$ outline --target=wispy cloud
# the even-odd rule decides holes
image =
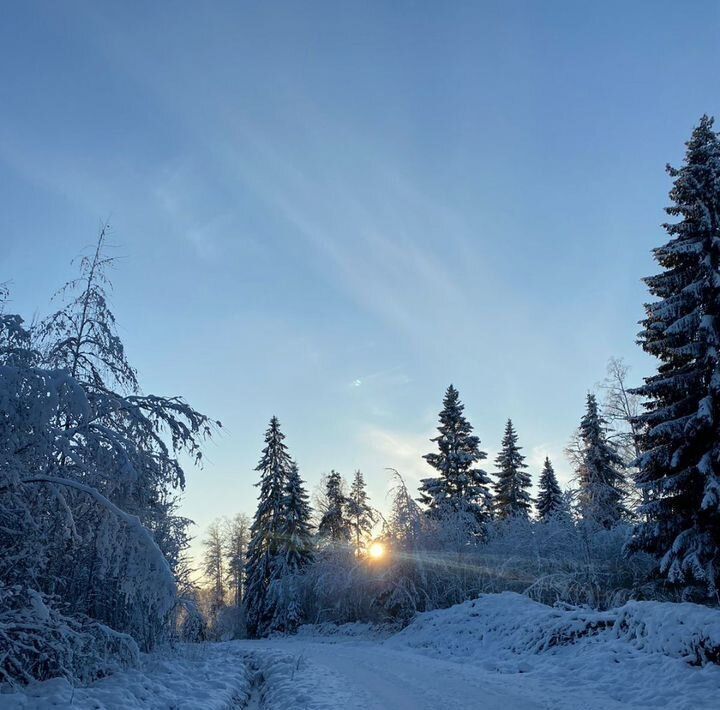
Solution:
[[[207,187],[193,177],[193,170],[190,163],[184,162],[165,167],[151,185],[151,193],[170,224],[172,230],[194,249],[196,255],[205,261],[215,261],[223,254],[222,241],[230,230],[233,215],[226,209],[218,213],[214,208],[214,201],[206,196]]]
[[[411,173],[389,136],[375,137],[364,123],[336,113],[332,104],[320,100],[298,86],[278,85],[275,91],[267,90],[267,76],[250,66],[244,79],[262,87],[261,99],[251,103],[241,94],[229,94],[224,65],[211,74],[180,45],[171,44],[175,52],[158,63],[156,38],[141,32],[119,32],[111,12],[88,8],[83,20],[98,31],[88,34],[105,38],[96,46],[108,64],[132,77],[151,103],[171,121],[173,133],[183,137],[182,154],[195,157],[191,175],[161,176],[151,190],[177,219],[176,227],[204,259],[223,254],[223,238],[246,238],[245,233],[222,235],[217,227],[242,223],[241,206],[251,196],[253,205],[264,204],[268,223],[284,222],[283,237],[271,236],[271,249],[283,249],[282,239],[301,240],[313,269],[372,314],[430,349],[443,350],[443,339],[427,337],[432,325],[439,325],[446,333],[457,327],[473,328],[491,298],[472,298],[472,291],[491,287],[492,272],[479,260],[477,225],[470,225],[462,212],[454,210],[438,190]],[[192,200],[192,194],[209,188],[202,179],[210,174],[221,181],[224,202],[220,224],[204,211],[203,200]]]
[[[422,478],[432,475],[432,471],[421,457],[433,449],[429,440],[433,435],[431,431],[423,435],[372,426],[365,426],[358,434],[359,444],[376,454],[384,463],[387,468],[394,468],[401,473],[411,488],[415,488]]]
[[[440,253],[423,238],[430,231],[451,231],[444,209],[436,209],[431,196],[417,197],[405,183],[398,183],[380,160],[363,157],[362,138],[343,144],[333,137],[333,127],[326,123],[325,137],[328,144],[323,148],[310,141],[300,149],[301,157],[292,157],[298,150],[281,150],[256,128],[243,131],[246,143],[237,150],[232,163],[240,180],[273,210],[283,217],[294,233],[303,240],[327,277],[352,296],[355,301],[405,332],[420,337],[425,331],[429,320],[449,321],[471,316],[456,273],[465,269],[460,263],[450,267],[448,253]],[[333,150],[354,150],[357,157],[351,166],[339,164],[331,158]],[[225,160],[233,152],[223,149]],[[308,163],[315,166],[311,171],[304,167]]]

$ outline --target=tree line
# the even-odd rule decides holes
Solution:
[[[531,479],[513,423],[508,420],[498,456],[494,483],[477,464],[487,457],[467,418],[457,389],[450,384],[444,396],[435,443],[438,450],[423,457],[438,475],[422,479],[417,500],[410,499],[404,481],[395,497],[391,521],[384,520],[377,539],[387,542],[387,556],[394,556],[401,549],[395,545],[400,512],[417,518],[415,522],[424,538],[435,536],[434,552],[452,549],[466,555],[475,554],[490,537],[490,526],[496,535],[503,522],[548,523],[570,526],[579,518],[608,530],[630,518],[623,469],[625,465],[592,393],[587,398],[587,411],[580,424],[576,457],[578,489],[562,492],[551,462],[547,456],[540,476],[537,500],[530,499]],[[260,472],[258,508],[253,522],[246,555],[243,605],[246,626],[233,632],[255,636],[292,631],[308,618],[306,612],[314,592],[306,587],[314,565],[321,567],[330,559],[360,580],[383,569],[375,587],[391,584],[389,568],[365,555],[374,527],[382,516],[370,505],[362,472],[356,471],[348,493],[341,475],[334,470],[326,477],[317,515],[313,515],[297,464],[288,453],[277,417],[273,417],[267,430],[263,452],[256,470]],[[222,585],[222,572],[216,563],[215,526],[211,526],[204,568],[215,589]],[[393,618],[388,612],[376,618]]]
[[[720,142],[711,118],[703,116],[687,144],[683,167],[667,169],[673,180],[668,214],[678,220],[664,225],[670,241],[653,251],[662,273],[644,279],[655,301],[648,303],[638,343],[660,361],[657,372],[635,389],[625,388],[626,369],[620,361],[611,362],[608,405],[610,417],[626,425],[612,433],[593,393],[587,395],[585,414],[568,451],[576,470],[576,489],[564,495],[547,458],[540,477],[536,516],[531,520],[531,480],[512,420],[507,421],[494,482],[478,464],[487,457],[465,416],[457,389],[451,385],[445,393],[435,451],[423,457],[436,473],[422,480],[417,501],[410,499],[402,483],[395,509],[413,513],[415,532],[424,536],[426,549],[415,549],[415,558],[428,558],[446,536],[449,542],[438,549],[457,548],[461,554],[482,555],[482,546],[511,530],[519,533],[531,523],[561,522],[567,530],[588,525],[605,532],[620,528],[627,534],[616,554],[625,561],[648,552],[656,562],[652,572],[636,580],[628,593],[639,594],[638,584],[667,582],[687,599],[716,600],[720,544],[720,440],[717,417],[720,389],[720,221]],[[260,498],[245,570],[249,591],[245,605],[250,635],[260,635],[277,628],[286,630],[298,625],[298,576],[315,563],[307,502],[290,512],[288,491],[282,492],[290,479],[302,491],[297,466],[275,442],[282,437],[275,417],[268,432],[267,447],[258,469],[262,472]],[[324,541],[347,545],[351,538],[343,510],[339,475],[334,472],[327,479],[328,506],[317,529],[320,554]],[[288,514],[303,530],[291,546],[291,531],[281,527]],[[292,567],[283,562],[296,543],[303,550]],[[427,597],[427,579],[414,593]],[[292,607],[292,621],[281,614]]]

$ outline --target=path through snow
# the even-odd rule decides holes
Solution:
[[[474,664],[437,659],[408,650],[389,649],[376,642],[355,640],[330,642],[289,638],[265,641],[239,642],[259,663],[270,667],[279,662],[295,666],[297,670],[286,695],[269,697],[266,706],[275,710],[303,707],[356,710],[541,710],[566,708],[576,710],[611,710],[629,707],[595,693],[580,698],[577,693],[568,695],[568,687],[563,684],[554,687],[523,675],[521,671],[506,674]],[[274,684],[287,678],[287,672],[278,672],[275,679],[271,671],[265,675],[269,692]],[[291,696],[300,691],[305,698],[312,699],[307,706]]]

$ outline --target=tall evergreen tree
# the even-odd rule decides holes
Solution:
[[[346,515],[347,499],[344,493],[344,485],[341,475],[332,469],[327,478],[325,495],[327,503],[327,508],[322,516],[317,530],[321,536],[336,543],[346,543],[350,541],[351,537],[350,525]]]
[[[476,467],[477,463],[486,458],[487,454],[479,449],[480,438],[472,434],[473,428],[463,414],[464,406],[460,400],[458,390],[451,384],[445,394],[440,415],[439,435],[431,440],[437,444],[439,452],[426,454],[423,458],[439,472],[440,476],[422,479],[419,500],[426,506],[428,515],[437,519],[453,513],[469,514],[473,517],[478,533],[491,514],[491,495],[489,489],[490,480],[485,471]]]
[[[271,593],[272,598],[273,614],[270,630],[274,631],[293,632],[303,622],[302,601],[298,587],[298,574],[313,561],[312,539],[310,519],[311,511],[307,494],[296,464],[293,462],[285,485],[282,521],[280,527],[280,543],[279,554],[273,566]]]
[[[249,636],[261,636],[266,632],[274,614],[268,599],[268,592],[281,552],[280,544],[282,532],[284,507],[287,483],[293,464],[287,450],[277,417],[273,416],[265,436],[265,447],[256,470],[260,472],[258,505],[251,528],[245,569],[246,587],[244,605]]]
[[[500,518],[507,518],[517,516],[528,517],[531,506],[531,501],[529,490],[531,483],[530,477],[526,470],[525,457],[520,453],[522,448],[517,445],[518,437],[511,420],[508,419],[502,443],[502,449],[495,462],[499,469],[495,486],[496,493],[495,502],[495,510]]]
[[[639,416],[641,453],[636,481],[647,499],[640,511],[647,519],[636,528],[632,546],[657,555],[661,572],[672,582],[684,585],[688,591],[696,587],[712,596],[717,595],[720,560],[720,382],[718,318],[720,311],[720,138],[713,128],[713,119],[703,116],[688,142],[683,167],[666,169],[674,181],[670,194],[672,205],[665,210],[679,221],[663,225],[671,239],[653,253],[663,272],[645,279],[651,294],[659,300],[646,305],[646,316],[639,338],[643,349],[660,360],[657,371],[636,392],[647,399],[646,412]]]
[[[549,458],[546,457],[539,482],[539,491],[536,504],[539,519],[542,521],[548,520],[562,510],[564,505],[563,495],[559,485],[552,465]]]
[[[361,553],[377,519],[377,515],[374,509],[369,504],[364,477],[361,471],[357,470],[354,476],[346,506],[346,513],[353,541],[357,554]]]
[[[625,495],[624,489],[623,461],[614,444],[608,439],[605,420],[600,413],[595,395],[587,394],[587,410],[581,421],[580,430],[581,449],[578,473],[580,488],[579,500],[583,517],[592,520],[608,528],[613,526],[627,514],[623,502]]]
[[[311,520],[311,510],[307,493],[296,463],[293,461],[285,487],[283,505],[283,518],[280,529],[286,570],[290,573],[297,573],[310,563],[313,558]]]

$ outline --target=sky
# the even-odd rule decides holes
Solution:
[[[207,523],[219,516],[254,511],[258,460],[269,418],[278,415],[291,453],[311,488],[333,467],[348,477],[361,468],[376,506],[385,507],[390,466],[403,473],[412,487],[431,471],[420,456],[428,452],[444,390],[453,382],[492,466],[507,418],[512,417],[535,479],[547,454],[566,484],[573,475],[562,451],[583,412],[586,393],[603,377],[609,357],[624,357],[636,383],[654,367],[634,342],[647,293],[640,279],[656,271],[650,250],[662,242],[669,181],[664,165],[682,161],[684,142],[701,115],[720,112],[720,3],[716,2],[329,2],[68,2],[5,3],[0,33],[0,282],[11,280],[12,308],[30,320],[49,311],[52,292],[76,272],[71,262],[91,245],[103,220],[110,221],[114,256],[112,303],[121,335],[146,392],[177,394],[223,423],[222,433],[207,447],[204,469],[190,471],[182,512],[197,522],[195,551]]]

